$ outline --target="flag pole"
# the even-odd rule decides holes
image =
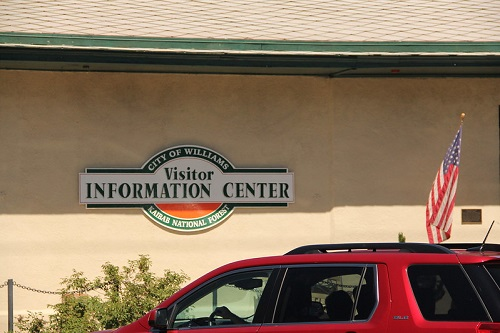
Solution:
[[[465,113],[461,113],[460,117],[461,121],[461,126],[463,124],[466,114]]]

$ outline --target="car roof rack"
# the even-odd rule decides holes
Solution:
[[[346,243],[342,244],[325,244],[307,245],[296,248],[286,253],[286,255],[305,254],[310,254],[327,253],[330,251],[346,251],[350,252],[353,250],[370,250],[374,252],[378,250],[400,250],[401,252],[416,253],[436,253],[449,254],[454,253],[452,250],[444,246],[436,244],[418,243]]]
[[[445,247],[451,250],[465,250],[471,252],[482,252],[487,251],[500,252],[500,244],[484,243],[441,243],[440,245]]]

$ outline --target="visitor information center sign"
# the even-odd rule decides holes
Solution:
[[[286,206],[294,201],[294,175],[285,168],[235,168],[230,161],[220,154],[206,147],[186,145],[169,148],[160,152],[144,163],[142,167],[129,169],[121,168],[88,168],[79,175],[79,195],[81,204],[85,204],[87,208],[141,208],[147,216],[164,227],[179,231],[197,231],[212,227],[228,218],[236,207],[253,207]]]

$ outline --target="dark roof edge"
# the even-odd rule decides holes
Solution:
[[[159,52],[233,53],[264,54],[303,54],[376,55],[380,54],[393,55],[489,55],[500,56],[500,42],[404,42],[382,41],[367,42],[359,41],[337,42],[315,41],[258,40],[195,39],[111,36],[81,35],[47,34],[0,32],[0,47],[61,48],[96,50],[119,50]]]
[[[471,55],[446,56],[440,55],[355,55],[297,54],[200,53],[188,52],[148,52],[126,49],[90,49],[19,47],[4,47],[0,45],[0,69],[26,70],[128,72],[211,74],[282,75],[308,75],[332,77],[373,77],[377,76],[434,77],[500,77],[500,56],[490,55],[483,56]]]

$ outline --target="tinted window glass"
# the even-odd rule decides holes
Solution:
[[[500,287],[500,265],[485,265],[486,268],[495,281],[497,287]]]
[[[470,264],[461,266],[466,272],[484,304],[492,321],[500,322],[500,291],[499,287],[500,277],[500,266],[492,263],[488,263],[484,264]]]
[[[175,328],[202,326],[233,325],[249,324],[254,321],[254,317],[272,271],[270,270],[261,270],[234,274],[222,278],[209,284],[201,289],[196,291],[184,300],[180,302],[174,315],[173,326]]]
[[[421,312],[426,320],[435,321],[484,321],[489,320],[487,315],[478,297],[469,281],[462,270],[459,265],[417,265],[409,267],[408,271],[409,277],[414,294]]]
[[[279,298],[274,319],[274,323],[305,322],[330,321],[348,321],[358,319],[362,320],[368,318],[372,312],[376,302],[374,268],[362,266],[331,266],[321,267],[316,266],[312,267],[294,267],[287,270]],[[361,298],[357,302],[358,294]]]

